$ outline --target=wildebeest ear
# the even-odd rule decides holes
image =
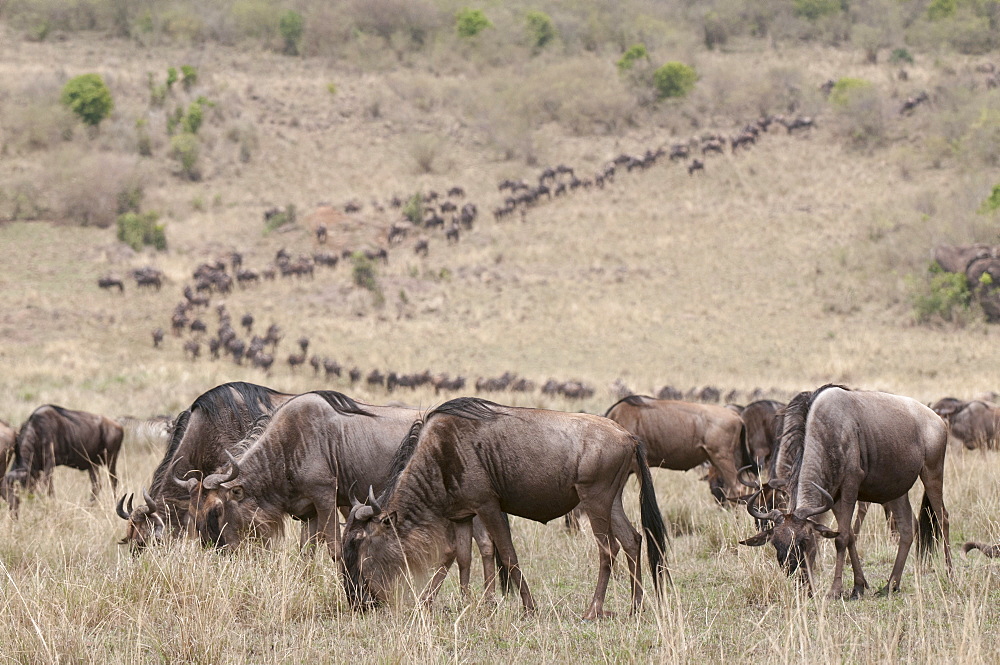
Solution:
[[[244,489],[242,485],[236,485],[229,488],[229,495],[232,500],[237,501],[241,501],[244,497]]]
[[[825,538],[834,538],[839,535],[839,531],[835,531],[826,526],[825,525],[813,522],[813,525],[818,533]]]
[[[747,539],[738,542],[739,544],[754,547],[765,545],[770,539],[774,529],[766,529]]]

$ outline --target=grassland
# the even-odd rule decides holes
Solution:
[[[617,77],[609,52],[530,53],[521,47],[451,48],[449,42],[394,58],[363,48],[291,58],[270,51],[209,43],[148,45],[73,31],[60,40],[27,41],[22,30],[0,23],[0,116],[3,146],[0,239],[0,417],[17,425],[42,403],[139,418],[177,413],[208,388],[229,380],[249,380],[289,392],[331,387],[376,404],[394,399],[428,408],[444,399],[429,389],[395,393],[291,370],[284,361],[299,335],[311,338],[310,351],[357,368],[493,376],[509,370],[541,383],[550,377],[586,381],[598,390],[586,401],[528,393],[487,395],[501,402],[602,413],[615,399],[609,385],[618,378],[637,392],[711,385],[745,396],[756,387],[778,398],[831,381],[934,400],[947,394],[967,398],[1000,387],[998,332],[970,314],[960,323],[914,324],[910,295],[936,243],[995,242],[997,219],[975,213],[997,179],[996,90],[986,90],[976,67],[990,58],[921,51],[902,82],[896,64],[867,64],[856,49],[747,40],[710,52],[689,36],[665,39],[653,55],[688,59],[702,75],[695,93],[685,102],[653,104]],[[20,520],[0,519],[1,586],[0,659],[4,662],[158,662],[529,661],[694,662],[752,658],[764,662],[994,662],[998,648],[996,567],[984,558],[959,559],[949,580],[939,554],[928,564],[909,561],[898,597],[845,603],[799,594],[764,552],[735,545],[752,530],[748,515],[715,507],[697,473],[657,473],[659,503],[674,532],[669,559],[675,583],[661,607],[593,625],[579,621],[597,575],[593,540],[546,526],[515,522],[515,541],[542,611],[526,619],[512,598],[496,609],[465,606],[451,580],[434,608],[351,615],[332,563],[300,558],[292,539],[274,550],[219,557],[182,544],[134,560],[114,544],[122,530],[108,492],[90,506],[82,473],[58,471],[56,498],[27,500]],[[252,311],[260,328],[276,322],[286,333],[271,374],[223,360],[186,359],[178,336],[153,349],[149,331],[164,327],[195,265],[241,251],[246,265],[259,270],[284,246],[293,256],[318,251],[308,215],[321,205],[361,201],[363,209],[332,227],[327,249],[375,247],[399,212],[370,203],[461,184],[482,215],[456,246],[433,234],[428,258],[415,256],[409,239],[377,270],[385,305],[354,285],[348,265],[317,270],[315,279],[270,281],[223,297],[234,318]],[[500,179],[535,178],[542,167],[564,162],[586,176],[622,152],[636,153],[714,130],[728,134],[763,113],[787,112],[791,102],[818,121],[811,133],[768,132],[747,153],[712,157],[699,175],[668,161],[531,209],[524,219],[492,220]],[[949,454],[946,493],[954,543],[999,538],[996,455],[954,450]],[[141,182],[144,206],[164,219],[170,250],[134,252],[116,241],[114,226],[80,225],[80,211],[105,213],[122,185]],[[106,77],[117,111],[92,136],[61,115],[55,99],[66,78],[93,70]],[[862,146],[851,139],[858,117],[836,112],[815,90],[823,80],[850,76],[875,83],[880,134]],[[214,102],[201,132],[201,179],[181,178],[164,126],[167,113],[199,95]],[[129,437],[119,468],[131,492],[147,482],[161,454],[157,443]],[[189,62],[199,67],[199,87],[152,106],[146,77]],[[169,277],[161,292],[98,291],[97,277],[154,264]],[[861,544],[870,581],[886,577],[895,547],[874,510]],[[262,211],[292,203],[300,223],[265,235]],[[897,105],[920,89],[933,90],[933,103],[901,118]],[[627,608],[626,584],[619,575],[608,598],[613,610]],[[139,126],[150,133],[152,155],[138,157]],[[823,557],[826,587],[833,548]]]

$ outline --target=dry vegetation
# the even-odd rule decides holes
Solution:
[[[259,0],[218,3],[11,0],[0,4],[0,155],[0,418],[19,425],[42,402],[116,415],[176,414],[207,388],[239,378],[290,392],[333,387],[369,403],[398,399],[427,408],[444,399],[429,388],[395,394],[290,368],[284,360],[304,334],[312,352],[361,369],[446,372],[473,378],[512,371],[540,383],[550,377],[586,381],[598,390],[584,401],[533,393],[486,395],[502,402],[601,413],[615,400],[609,385],[618,378],[637,392],[710,385],[782,398],[830,381],[910,395],[926,402],[948,394],[965,398],[1000,387],[999,334],[972,311],[950,323],[915,324],[913,305],[935,243],[995,242],[997,217],[976,212],[998,179],[1000,89],[986,87],[998,37],[985,3],[959,3],[955,15],[931,21],[928,2],[871,0],[811,21],[794,11],[799,2],[539,2],[556,27],[556,40],[540,49],[526,32],[519,2],[483,8],[494,25],[470,40],[454,34],[455,2],[294,2],[305,21],[298,57],[286,56],[277,20],[287,8]],[[434,609],[355,616],[348,610],[334,566],[323,558],[304,562],[293,546],[223,558],[182,545],[133,560],[113,544],[122,531],[109,495],[89,506],[84,475],[60,469],[55,500],[28,500],[19,522],[0,518],[0,659],[15,662],[251,662],[569,660],[688,662],[744,658],[766,661],[995,661],[998,594],[995,566],[983,558],[960,560],[950,581],[937,555],[928,566],[910,560],[897,598],[844,603],[800,596],[764,552],[735,546],[751,529],[749,516],[716,508],[697,473],[656,473],[660,505],[675,534],[669,558],[676,586],[664,604],[634,619],[579,623],[596,572],[593,542],[550,526],[515,523],[515,538],[542,612],[525,619],[512,599],[497,609],[465,607],[452,581]],[[296,255],[378,246],[400,214],[385,202],[455,185],[481,209],[476,225],[453,246],[431,231],[428,257],[414,255],[412,235],[375,268],[384,303],[354,284],[348,260],[309,279],[280,279],[219,297],[235,319],[252,311],[260,331],[273,321],[286,332],[270,374],[224,360],[188,360],[169,328],[170,313],[196,265],[241,251],[247,267],[264,268],[281,247]],[[771,130],[746,152],[707,157],[701,174],[664,159],[606,185],[535,205],[526,215],[495,222],[489,211],[503,201],[495,185],[505,178],[535,180],[542,167],[563,163],[588,177],[621,152],[637,154],[712,131],[730,135],[760,115],[816,117],[817,128],[801,133]],[[955,542],[999,539],[996,455],[955,451],[950,455],[945,493]],[[63,83],[88,71],[102,74],[116,102],[111,117],[90,133],[58,104]],[[136,252],[116,240],[114,225],[125,192],[165,223],[169,250]],[[171,155],[168,117],[205,97],[196,174]],[[691,63],[701,78],[687,99],[657,101],[648,83],[653,69],[669,59]],[[133,492],[148,480],[161,454],[156,443],[128,437],[119,467]],[[870,580],[887,576],[894,548],[880,519],[871,518],[861,545]],[[872,83],[861,102],[836,106],[818,90],[823,82],[847,77]],[[310,212],[354,200],[363,210],[334,217],[327,246],[317,246]],[[127,273],[144,264],[162,269],[168,280],[160,292],[137,290]],[[170,67],[196,66],[198,82],[154,98]],[[650,61],[621,76],[614,63],[636,41],[649,47]],[[264,234],[263,211],[292,203],[298,222]],[[125,294],[98,290],[97,277],[113,273],[126,278]],[[923,89],[931,101],[902,116],[899,106]],[[613,582],[608,604],[626,609],[626,584]],[[152,348],[150,330],[168,329],[162,349]],[[904,46],[915,62],[889,61]]]

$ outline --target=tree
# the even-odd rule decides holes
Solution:
[[[550,16],[540,11],[529,11],[526,15],[527,26],[529,34],[533,47],[540,49],[544,47],[556,37],[556,30],[554,25]]]
[[[62,91],[61,102],[89,126],[96,127],[109,116],[114,107],[111,94],[101,76],[95,73],[91,73],[76,77],[67,82]]]
[[[659,98],[684,97],[692,90],[697,80],[697,74],[693,68],[681,62],[673,61],[665,64],[654,72],[654,83]]]
[[[304,30],[304,21],[301,14],[293,10],[289,10],[282,15],[279,20],[279,29],[284,41],[284,47],[283,52],[287,55],[299,55],[299,48]]]
[[[459,11],[456,15],[456,30],[459,36],[465,38],[471,38],[493,25],[481,10],[465,8]]]

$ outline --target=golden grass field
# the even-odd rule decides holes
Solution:
[[[964,91],[982,57],[921,53],[903,83],[892,64],[867,65],[856,51],[811,45],[735,44],[726,52],[684,48],[703,78],[687,103],[635,107],[633,119],[595,131],[535,115],[525,126],[503,115],[514,95],[561,95],[563,113],[588,103],[611,115],[622,101],[612,63],[590,53],[520,62],[438,50],[392,69],[336,57],[291,58],[262,50],[208,45],[145,47],[83,33],[35,43],[0,23],[0,179],[6,207],[17,190],[53,200],[105,191],[126,174],[143,182],[145,208],[162,214],[170,249],[137,253],[116,241],[115,230],[52,218],[0,222],[0,418],[18,426],[41,403],[138,419],[178,413],[215,384],[244,379],[290,393],[330,387],[372,404],[395,399],[427,409],[446,399],[429,388],[393,393],[288,367],[298,336],[310,337],[310,351],[349,368],[496,376],[508,370],[535,381],[579,379],[597,389],[589,400],[510,393],[482,395],[503,403],[601,413],[616,400],[610,385],[619,378],[635,392],[712,385],[743,399],[756,387],[779,400],[830,381],[907,395],[928,403],[946,395],[968,398],[1000,387],[1000,332],[971,315],[964,323],[914,324],[908,279],[922,279],[934,244],[996,241],[996,219],[975,212],[997,179],[995,135],[979,133],[998,92]],[[654,471],[660,507],[673,533],[668,559],[675,584],[658,606],[645,569],[649,602],[640,616],[581,623],[596,577],[596,548],[589,537],[515,519],[514,542],[541,611],[525,618],[513,597],[495,608],[465,605],[452,578],[434,607],[352,615],[332,561],[301,557],[294,536],[275,549],[223,557],[182,542],[134,559],[115,544],[123,531],[108,490],[91,505],[84,473],[58,469],[55,498],[28,498],[18,520],[0,518],[0,662],[488,662],[721,662],[997,662],[1000,593],[997,565],[973,553],[947,577],[940,552],[927,563],[909,559],[898,596],[847,602],[807,597],[779,572],[771,551],[736,545],[753,531],[749,515],[715,506],[698,472]],[[252,311],[258,331],[275,322],[286,332],[270,374],[225,360],[187,359],[169,328],[169,315],[196,265],[242,251],[245,265],[260,270],[284,246],[293,256],[325,249],[375,247],[399,212],[369,202],[461,185],[481,212],[475,226],[451,247],[434,231],[426,259],[413,254],[411,237],[377,270],[385,305],[352,283],[350,265],[318,269],[313,280],[280,279],[219,297],[236,320]],[[495,184],[505,178],[535,179],[543,166],[566,163],[588,176],[620,152],[638,153],[712,130],[730,134],[768,108],[769,96],[784,79],[804,89],[801,106],[819,125],[808,133],[768,132],[746,153],[707,157],[703,174],[664,159],[648,170],[622,173],[607,188],[574,193],[498,223],[489,212],[502,201]],[[201,181],[180,179],[163,128],[165,111],[148,105],[147,74],[188,62],[199,66],[198,93],[217,103],[205,117]],[[953,544],[1000,539],[997,453],[950,450],[945,489]],[[880,92],[886,140],[865,150],[847,145],[843,122],[813,90],[826,78],[868,78]],[[93,137],[77,127],[71,140],[52,139],[51,100],[68,77],[101,72],[116,98],[116,111]],[[160,442],[129,436],[118,464],[124,490],[139,492],[163,454]],[[870,583],[882,586],[896,549],[876,509],[866,524],[860,547]],[[354,198],[364,209],[331,229],[327,248],[317,246],[308,215],[323,203],[340,208]],[[127,272],[142,265],[157,265],[169,278],[160,292],[140,292]],[[299,223],[265,235],[263,210],[293,203]],[[900,101],[923,87],[935,91],[935,103],[907,118],[896,113]],[[147,119],[154,155],[141,159],[135,152],[137,118]],[[627,610],[627,583],[619,573],[610,586],[609,609]],[[112,272],[126,278],[125,294],[97,289],[96,278]],[[825,547],[819,588],[829,585],[834,548]],[[163,348],[152,348],[150,330],[169,330]],[[939,137],[951,137],[953,149],[941,156]],[[211,308],[203,316],[213,332],[218,321]]]

